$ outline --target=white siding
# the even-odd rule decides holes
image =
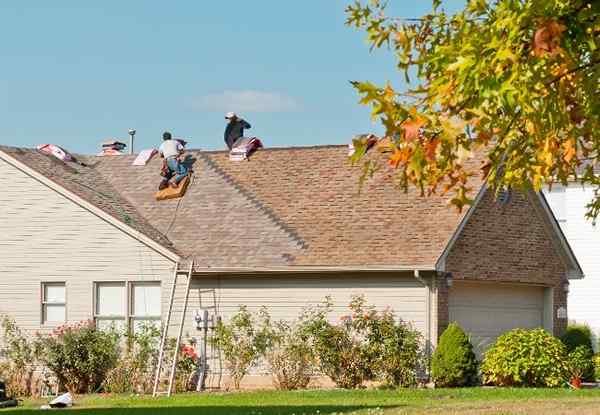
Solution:
[[[552,191],[545,190],[546,194],[550,193],[550,197],[547,198],[553,210],[563,210],[564,220],[560,222],[561,228],[572,248],[585,274],[585,278],[581,280],[571,280],[568,301],[569,319],[581,323],[588,323],[597,337],[600,333],[600,227],[592,225],[592,221],[585,219],[586,206],[593,198],[593,189],[585,188],[580,185],[572,183],[566,189],[561,189],[560,186],[554,187]],[[564,192],[565,202],[561,208],[558,196]]]
[[[74,322],[92,318],[93,281],[120,280],[141,281],[146,280],[169,279],[173,263],[155,251],[2,160],[0,160],[0,187],[2,194],[0,201],[0,314],[7,314],[15,318],[20,327],[31,330],[37,330],[53,327],[41,327],[41,281],[66,281],[67,321]],[[163,299],[167,290],[163,289]]]

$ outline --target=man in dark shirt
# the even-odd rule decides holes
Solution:
[[[244,129],[250,129],[251,125],[247,122],[239,117],[233,112],[228,112],[225,117],[228,121],[228,123],[224,135],[224,139],[227,146],[230,151],[234,144],[239,138],[244,136]]]

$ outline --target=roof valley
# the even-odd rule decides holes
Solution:
[[[243,187],[231,176],[227,173],[208,155],[202,152],[198,152],[198,156],[203,160],[208,168],[220,177],[234,189],[239,194],[247,200],[260,212],[270,219],[270,221],[292,239],[299,248],[303,249],[307,249],[308,245],[296,231],[283,222],[273,210],[258,199],[254,194]]]

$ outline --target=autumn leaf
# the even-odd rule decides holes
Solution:
[[[560,47],[560,43],[563,31],[567,28],[565,26],[553,20],[550,20],[543,23],[535,32],[533,42],[533,51],[536,57],[543,57],[547,54],[554,56],[562,50]]]
[[[404,136],[405,140],[409,142],[418,139],[420,134],[420,130],[426,123],[426,119],[419,116],[415,116],[415,118],[407,120],[402,123],[402,127],[404,131]]]
[[[564,150],[563,155],[563,159],[568,163],[570,163],[572,159],[576,156],[576,148],[574,140],[570,139],[566,141],[565,141],[563,145]]]
[[[424,144],[425,155],[428,160],[434,160],[436,156],[436,151],[440,141],[437,137],[433,139],[428,141]]]

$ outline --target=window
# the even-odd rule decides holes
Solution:
[[[126,286],[124,282],[103,282],[95,284],[95,305],[94,316],[97,326],[102,329],[113,328],[119,330],[124,330],[126,321]]]
[[[46,283],[42,283],[42,324],[63,323],[66,321],[66,290],[64,282],[48,282]]]
[[[130,283],[120,282],[97,282],[95,286],[95,305],[94,316],[97,326],[102,329],[114,328],[121,331],[128,327],[135,331],[142,326],[147,324],[159,327],[161,319],[161,299],[160,282],[134,282]]]
[[[546,190],[545,195],[554,215],[558,222],[563,223],[567,222],[567,209],[566,194],[565,187],[558,185],[553,185],[551,190]]]
[[[144,325],[152,325],[156,327],[160,327],[161,315],[161,291],[159,282],[135,282],[131,284],[130,307],[131,326],[134,332]]]

